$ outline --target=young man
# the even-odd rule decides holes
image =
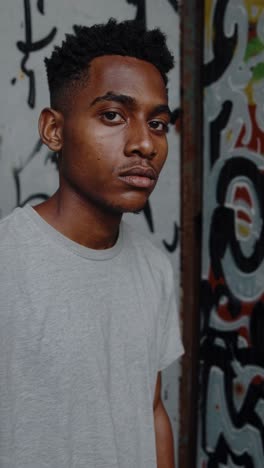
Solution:
[[[174,466],[171,427],[160,397],[161,382],[160,372],[181,354],[182,348],[174,299],[174,285],[171,267],[165,255],[121,220],[123,212],[137,212],[142,209],[155,186],[167,155],[167,141],[166,134],[170,116],[167,100],[166,75],[173,63],[162,33],[158,30],[147,32],[134,22],[117,23],[112,19],[105,25],[75,28],[75,35],[69,35],[46,62],[52,107],[43,109],[38,123],[42,141],[59,156],[59,189],[49,200],[35,207],[18,208],[0,224],[0,296],[0,468],[170,468]]]

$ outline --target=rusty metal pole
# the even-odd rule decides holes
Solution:
[[[203,32],[203,0],[183,0],[181,8],[181,107],[182,111],[181,128],[181,284],[182,294],[181,311],[183,323],[183,338],[185,349],[185,355],[182,362],[182,374],[180,386],[180,426],[179,449],[179,468],[196,468],[196,450],[198,386],[199,322],[199,303],[201,252],[201,211],[202,189],[202,139],[203,129],[202,106],[203,101],[202,82]]]

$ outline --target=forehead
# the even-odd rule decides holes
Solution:
[[[148,62],[132,57],[113,55],[111,56],[104,56],[93,59],[90,65],[89,72],[89,78],[87,84],[87,89],[92,100],[93,99],[110,91],[120,94],[130,95],[136,99],[143,100],[153,101],[153,104],[167,103],[167,93],[165,84],[159,71],[155,66]]]

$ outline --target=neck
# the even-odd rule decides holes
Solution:
[[[76,194],[69,194],[59,190],[48,200],[34,207],[40,216],[53,227],[68,238],[86,247],[98,250],[110,248],[115,244],[118,236],[119,227],[122,215],[113,213],[94,204],[83,200]]]

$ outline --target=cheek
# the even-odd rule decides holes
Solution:
[[[158,151],[158,153],[160,156],[158,160],[160,168],[160,170],[161,170],[163,166],[166,161],[168,152],[168,143],[169,142],[165,141],[161,144],[160,145]]]
[[[94,140],[90,147],[91,151],[89,155],[89,161],[92,165],[96,162],[97,169],[100,170],[101,168],[103,174],[115,172],[115,169],[121,165],[124,157],[124,144],[122,140],[119,135],[112,134],[111,136],[100,136],[95,139]]]
[[[101,159],[101,145],[97,143],[95,138],[90,135],[84,130],[83,132],[69,132],[66,137],[64,141],[64,149],[63,153],[65,154],[65,160],[67,161],[67,165],[70,165],[73,171],[83,171],[87,172],[87,169],[92,170],[93,168],[93,163]]]
[[[107,127],[103,128],[98,125],[94,125],[92,121],[89,125],[89,132],[87,126],[77,131],[69,127],[64,138],[64,148],[65,158],[66,170],[70,170],[80,180],[84,178],[91,180],[101,181],[105,183],[107,178],[114,172],[116,167],[119,167],[122,162],[124,155],[124,143],[125,135],[120,128]]]

